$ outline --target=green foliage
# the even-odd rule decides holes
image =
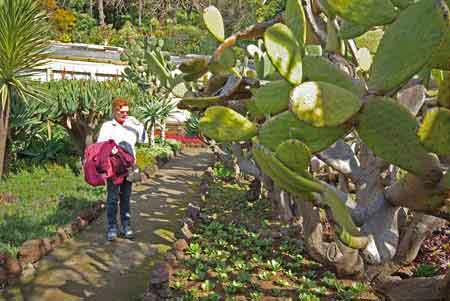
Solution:
[[[12,252],[17,251],[17,247],[26,240],[35,238],[48,237],[56,232],[57,228],[72,221],[81,210],[91,206],[104,196],[104,188],[94,188],[85,183],[82,176],[74,174],[71,167],[67,165],[59,165],[55,163],[32,165],[28,161],[24,164],[26,169],[19,170],[16,174],[10,176],[5,180],[0,181],[0,192],[10,192],[17,197],[18,201],[0,206],[0,251],[6,250]],[[76,163],[77,158],[70,159]]]
[[[358,97],[349,91],[329,83],[323,82],[306,82],[292,89],[290,97],[290,110],[295,114],[297,118],[317,127],[332,127],[337,126],[345,122],[361,108],[362,103]]]
[[[439,46],[445,33],[444,30],[448,25],[448,20],[445,20],[444,11],[438,2],[434,1],[421,1],[416,4],[410,6],[402,12],[396,20],[386,31],[381,41],[373,61],[369,83],[369,88],[380,93],[385,93],[397,87],[423,68],[426,64],[430,62],[434,49]],[[424,37],[419,40],[418,37]]]
[[[199,117],[195,114],[191,114],[189,118],[186,121],[184,125],[185,126],[185,130],[186,136],[193,137],[193,136],[197,136],[199,133]]]
[[[450,155],[450,110],[443,108],[434,108],[427,113],[418,131],[418,135],[420,140],[427,150],[428,150],[439,155]]]
[[[207,109],[203,118],[200,119],[199,123],[199,127],[202,133],[208,137],[220,142],[248,140],[257,134],[257,130],[256,125],[238,113],[226,107],[215,106]]]
[[[386,98],[372,97],[364,106],[359,118],[359,123],[357,127],[357,131],[361,138],[375,154],[383,159],[415,174],[420,175],[426,171],[430,163],[430,159],[427,152],[421,144],[416,134],[417,122],[410,112],[400,105],[393,99]],[[403,149],[408,149],[408,152],[404,152]]]
[[[437,275],[439,271],[439,267],[436,266],[431,264],[420,264],[417,268],[414,275],[416,277],[432,277]]]

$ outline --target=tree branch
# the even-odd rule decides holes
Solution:
[[[360,181],[363,175],[363,171],[360,166],[358,159],[349,145],[348,145],[341,139],[324,151],[317,154],[316,155],[318,158],[333,168],[337,171],[349,178],[356,184]]]
[[[242,146],[238,143],[233,143],[232,148],[233,153],[237,160],[240,170],[245,173],[253,176],[259,178],[261,177],[262,173],[258,166],[252,161],[246,158],[245,157],[242,150]]]
[[[306,0],[304,1],[305,13],[306,17],[312,28],[315,35],[319,38],[322,45],[326,45],[327,35],[325,29],[325,27],[317,22],[315,15],[313,11],[312,4],[311,0]]]
[[[213,57],[215,60],[219,59],[224,50],[235,45],[238,40],[247,39],[255,39],[261,37],[264,33],[266,29],[273,25],[277,23],[282,22],[283,18],[281,14],[273,19],[265,22],[256,24],[249,27],[243,31],[234,34],[223,41],[218,47],[215,51]]]

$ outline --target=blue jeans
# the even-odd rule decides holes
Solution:
[[[109,228],[117,228],[117,203],[119,199],[120,213],[120,217],[122,226],[130,224],[130,199],[132,187],[132,183],[126,180],[120,185],[115,185],[109,178],[107,181],[107,216],[108,224]]]

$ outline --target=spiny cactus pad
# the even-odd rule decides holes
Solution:
[[[377,29],[371,30],[366,32],[360,36],[359,36],[355,39],[355,43],[358,48],[365,48],[369,49],[371,53],[375,54],[377,51],[381,40],[384,35],[384,31],[382,29],[378,28]]]
[[[286,25],[279,23],[277,23],[265,31],[264,36],[264,40],[267,52],[273,64],[281,75],[288,81],[294,85],[301,83],[302,79],[302,50],[291,30]]]
[[[293,139],[289,139],[280,144],[277,148],[275,154],[278,159],[285,165],[290,169],[299,174],[303,176],[307,173],[307,171],[311,158],[311,153],[307,145],[299,140]]]
[[[196,73],[202,71],[206,72],[208,67],[208,62],[209,62],[207,58],[195,58],[184,62],[179,65],[178,69],[184,73]]]
[[[315,127],[296,118],[292,112],[287,111],[277,115],[269,120],[261,127],[259,137],[260,143],[275,152],[279,144],[291,138],[300,140],[307,145],[311,152],[314,153],[324,150],[346,134],[349,130],[344,127]]]
[[[445,32],[443,40],[439,46],[434,51],[432,58],[431,66],[434,68],[445,70],[450,70],[450,17],[448,17],[447,21],[447,25],[445,29],[444,30]],[[450,6],[450,2],[449,0],[447,5]]]
[[[290,99],[290,109],[299,119],[309,123],[317,127],[331,127],[339,125],[345,122],[361,108],[362,103],[356,95],[346,90],[335,85],[324,82],[316,81],[318,82],[307,82],[295,87],[291,92]]]
[[[416,120],[408,110],[391,98],[371,97],[363,107],[362,111],[359,115],[359,123],[357,127],[357,131],[361,138],[375,154],[388,162],[398,166],[403,169],[411,172],[416,175],[422,176],[427,169],[427,165],[429,165],[429,156],[416,135],[417,124]]]
[[[418,133],[420,140],[427,150],[434,153],[438,155],[450,155],[450,110],[443,108],[435,108],[427,112],[419,130]]]
[[[353,39],[365,33],[368,29],[369,28],[365,25],[359,24],[347,21],[343,21],[339,30],[339,37],[343,39]]]
[[[401,9],[405,9],[406,8],[410,5],[415,3],[419,1],[420,0],[391,0],[392,3],[397,7]]]
[[[214,106],[207,109],[204,115],[199,122],[199,128],[204,135],[219,142],[224,142],[241,141],[250,139],[257,134],[257,126],[240,114],[229,108],[220,106]]]
[[[254,91],[255,101],[257,107],[259,111],[263,113],[272,115],[284,111],[288,109],[289,101],[289,94],[292,88],[291,84],[284,80],[279,80],[277,81],[273,81],[264,86],[259,88]]]
[[[448,108],[450,108],[450,71],[441,71],[442,73],[442,78],[440,81],[439,92],[438,97],[438,101],[441,106]]]
[[[428,1],[421,1],[410,6],[400,13],[396,21],[388,27],[381,41],[374,59],[368,84],[370,89],[379,93],[385,93],[397,87],[409,79],[429,62],[435,48],[440,45],[444,35],[445,21],[444,12],[438,1],[430,0]]]
[[[303,57],[303,73],[304,81],[320,81],[330,83],[340,87],[348,90],[358,95],[363,95],[365,91],[364,87],[358,83],[354,83],[350,77],[344,72],[339,69],[332,63],[327,59],[323,57],[319,56],[313,56],[307,55]]]
[[[370,27],[377,25],[387,24],[393,21],[397,14],[395,7],[389,0],[326,0],[329,6],[340,16],[344,19],[352,22]]]
[[[366,247],[368,243],[368,238],[365,236],[363,236],[354,223],[352,218],[348,209],[345,205],[339,198],[333,190],[327,189],[322,195],[323,200],[326,204],[331,210],[334,219],[337,224],[335,228],[341,241],[348,246],[355,249],[362,249]]]
[[[301,48],[305,45],[306,37],[306,28],[305,21],[306,23],[305,15],[301,1],[302,0],[287,0],[285,12],[285,24],[291,29],[299,44]]]
[[[264,173],[271,177],[279,187],[288,192],[295,194],[303,195],[309,192],[320,192],[324,191],[323,185],[319,183],[311,177],[305,177],[298,174],[291,170],[276,158],[275,154],[263,146],[256,143],[253,147],[252,152],[258,165],[263,169]]]
[[[214,96],[210,97],[190,97],[182,98],[178,105],[179,108],[196,108],[201,109],[206,108],[219,103],[221,102],[221,98],[217,96]]]
[[[208,6],[210,7],[205,8],[203,12],[203,19],[206,26],[209,31],[219,42],[223,42],[225,38],[225,35],[224,24],[222,16],[220,12],[217,8],[213,6]]]
[[[216,75],[224,75],[229,74],[231,69],[235,66],[236,62],[236,58],[232,49],[230,48],[226,48],[222,53],[220,57],[217,60],[215,59],[211,61],[208,67],[211,72]]]

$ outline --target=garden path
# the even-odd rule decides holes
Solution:
[[[162,258],[164,252],[171,247],[175,238],[175,232],[179,227],[187,205],[194,195],[193,184],[200,173],[205,169],[210,158],[205,150],[194,149],[184,152],[166,164],[149,180],[135,187],[132,199],[133,225],[136,231],[136,238],[132,241],[121,239],[111,243],[106,241],[105,232],[105,214],[90,225],[80,234],[60,247],[37,263],[34,273],[23,277],[20,283],[0,293],[0,300],[47,301],[70,301],[79,300],[112,301],[128,301],[139,300],[146,289],[150,270],[154,261]]]

